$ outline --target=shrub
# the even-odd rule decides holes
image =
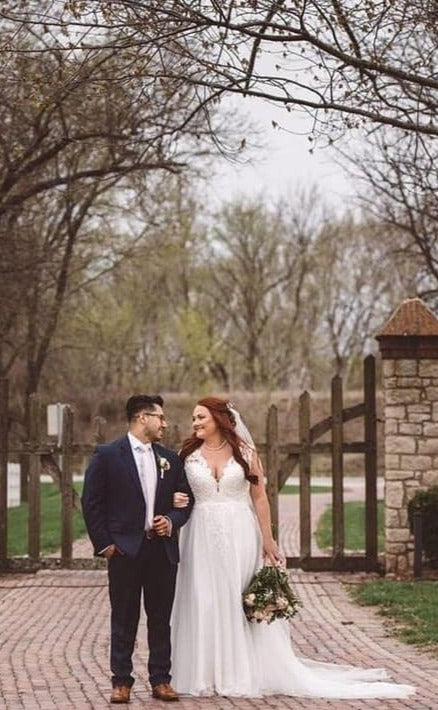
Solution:
[[[408,504],[408,515],[411,532],[413,532],[414,513],[419,512],[422,518],[422,527],[423,549],[426,558],[434,566],[438,566],[438,485],[425,490],[418,490]]]

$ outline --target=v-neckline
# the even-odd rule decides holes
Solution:
[[[198,454],[200,458],[203,462],[208,470],[213,480],[217,483],[223,478],[224,472],[226,468],[229,464],[233,458],[233,455],[230,456],[224,464],[221,470],[221,475],[217,477],[215,476],[211,467],[209,463],[203,454],[202,454],[198,448]]]

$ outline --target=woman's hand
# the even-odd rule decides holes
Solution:
[[[273,538],[271,538],[263,542],[263,550],[264,556],[269,558],[270,563],[274,566],[285,566],[285,559],[284,555],[280,551],[276,542]]]
[[[184,508],[188,506],[189,502],[189,498],[188,494],[181,492],[175,492],[173,498],[173,506],[176,508]]]

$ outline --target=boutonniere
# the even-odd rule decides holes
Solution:
[[[160,477],[162,479],[163,479],[165,471],[170,470],[170,463],[167,459],[163,457],[159,457]]]

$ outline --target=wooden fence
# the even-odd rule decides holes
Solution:
[[[298,441],[284,444],[279,441],[278,412],[274,404],[269,408],[267,416],[266,441],[257,446],[265,460],[268,492],[274,528],[278,530],[278,495],[288,478],[298,466],[300,490],[300,553],[298,557],[288,557],[288,566],[312,570],[373,570],[378,568],[377,541],[377,453],[375,375],[375,360],[371,355],[364,362],[364,401],[351,407],[343,408],[342,379],[333,377],[331,396],[331,415],[311,425],[311,396],[305,391],[299,399],[298,417],[299,431]],[[73,559],[73,509],[80,509],[80,503],[73,487],[73,462],[80,457],[90,456],[96,443],[104,440],[102,419],[96,419],[93,444],[80,444],[74,442],[74,414],[69,406],[64,406],[61,443],[48,440],[41,430],[41,407],[37,396],[31,396],[29,440],[17,450],[8,449],[8,382],[0,379],[0,570],[32,570],[44,567],[57,568],[96,568],[102,564],[101,559]],[[347,453],[364,454],[366,521],[365,555],[346,555],[344,547],[343,456]],[[313,454],[330,454],[332,467],[333,549],[331,556],[311,556],[311,486],[312,458]],[[9,557],[7,550],[7,463],[9,455],[28,458],[28,555],[20,558]],[[61,494],[61,521],[60,558],[40,555],[40,481],[42,472],[49,473],[59,485]],[[343,424],[359,417],[364,417],[364,441],[344,442]],[[331,432],[331,441],[319,441],[327,432]],[[62,465],[58,466],[56,460],[61,457]],[[175,431],[171,438],[179,435]]]
[[[268,478],[267,486],[274,528],[278,531],[278,494],[297,465],[299,474],[300,518],[300,555],[287,558],[288,567],[298,567],[308,570],[375,570],[380,568],[377,547],[377,431],[375,358],[371,355],[364,359],[363,382],[363,402],[344,408],[342,378],[335,376],[331,383],[331,415],[311,426],[311,399],[308,392],[303,392],[299,399],[298,414],[299,437],[297,442],[281,444],[278,435],[278,414],[273,404],[268,411],[266,444],[259,447],[265,453]],[[332,531],[332,554],[328,556],[311,556],[311,487],[312,457],[315,453],[331,455],[333,524]],[[344,475],[344,454],[364,454],[365,494],[365,553],[361,555],[349,555],[345,554],[343,481]],[[364,436],[362,441],[344,442],[344,423],[362,417],[364,421]],[[331,431],[331,441],[321,442],[319,438]]]
[[[104,440],[103,431],[103,421],[100,417],[95,419],[94,444],[79,444],[74,442],[74,414],[72,408],[68,405],[63,408],[61,444],[49,439],[41,430],[41,407],[39,399],[35,394],[30,396],[30,415],[29,440],[16,449],[8,447],[8,380],[0,380],[0,570],[13,571],[31,571],[41,568],[95,568],[103,565],[100,559],[73,559],[73,509],[80,511],[79,497],[73,488],[73,463],[79,457],[90,456],[97,443]],[[28,523],[27,538],[28,555],[21,557],[8,557],[7,463],[9,456],[27,460],[28,477],[27,482]],[[55,483],[59,485],[61,498],[61,514],[60,557],[41,556],[40,551],[41,523],[41,477],[43,473],[49,474]],[[63,462],[59,467],[57,459]]]

